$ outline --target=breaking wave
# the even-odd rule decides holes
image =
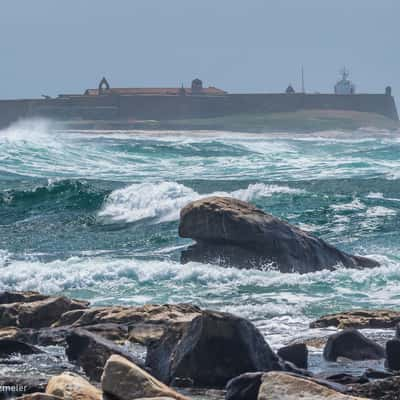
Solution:
[[[102,209],[98,215],[114,222],[133,222],[148,218],[153,218],[160,222],[178,220],[180,209],[190,202],[204,197],[213,196],[227,196],[236,198],[245,201],[250,201],[256,198],[265,197],[269,197],[275,194],[291,194],[300,195],[305,193],[305,190],[276,185],[268,185],[260,183],[250,184],[247,188],[229,192],[214,192],[206,194],[200,194],[182,184],[174,182],[162,182],[158,183],[147,183],[133,184],[121,189],[115,190],[108,196]]]

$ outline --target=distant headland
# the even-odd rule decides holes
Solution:
[[[281,93],[229,93],[213,86],[205,87],[200,79],[194,79],[189,87],[180,86],[176,87],[120,88],[113,88],[106,78],[102,78],[97,88],[85,90],[83,94],[62,94],[55,98],[44,96],[36,99],[0,100],[0,128],[22,119],[29,118],[46,118],[89,129],[103,127],[171,128],[210,129],[230,129],[232,120],[245,129],[247,123],[240,124],[241,120],[248,122],[252,119],[278,122],[284,117],[291,119],[308,118],[317,112],[329,119],[344,113],[348,121],[362,119],[363,113],[368,114],[367,123],[371,119],[370,115],[375,115],[377,120],[390,120],[389,124],[397,124],[399,120],[396,105],[389,86],[380,94],[357,93],[354,85],[348,78],[348,73],[344,68],[341,79],[334,86],[334,92],[329,94],[313,93],[306,93],[303,86],[301,92],[296,92],[291,84]]]

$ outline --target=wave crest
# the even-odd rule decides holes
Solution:
[[[265,197],[269,197],[275,194],[305,194],[304,190],[297,189],[286,186],[272,185],[267,185],[262,183],[250,184],[247,188],[229,192],[218,191],[207,194],[200,194],[182,184],[175,182],[162,182],[158,183],[149,183],[133,184],[121,189],[113,191],[107,198],[102,209],[97,215],[113,222],[133,222],[148,218],[152,218],[159,222],[173,221],[179,218],[180,209],[190,202],[204,197],[213,196],[225,196],[237,198],[244,201],[250,201],[256,198]]]

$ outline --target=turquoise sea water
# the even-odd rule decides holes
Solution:
[[[355,307],[400,308],[400,134],[368,130],[353,132],[323,132],[310,135],[232,133],[228,132],[79,132],[56,129],[47,121],[32,121],[13,125],[0,133],[0,289],[36,290],[48,293],[61,293],[91,300],[93,304],[128,304],[192,302],[200,306],[232,312],[251,319],[263,332],[271,344],[277,346],[294,338],[309,335],[308,322],[322,314]],[[344,250],[373,257],[383,263],[380,268],[362,271],[341,269],[304,275],[220,267],[195,263],[180,265],[180,250],[191,243],[177,236],[179,209],[190,201],[211,194],[225,194],[249,201],[269,212],[314,233]]]

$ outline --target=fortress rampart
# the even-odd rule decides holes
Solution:
[[[245,113],[266,113],[289,112],[304,110],[338,110],[376,113],[397,121],[398,115],[394,98],[389,94],[353,94],[349,95],[323,94],[284,93],[272,94],[235,94],[209,95],[205,94],[193,95],[129,95],[110,93],[95,95],[64,95],[53,99],[49,98],[28,100],[0,100],[0,126],[5,126],[22,118],[43,117],[64,121],[87,120],[135,121],[139,120],[169,120],[199,118],[206,118]]]

